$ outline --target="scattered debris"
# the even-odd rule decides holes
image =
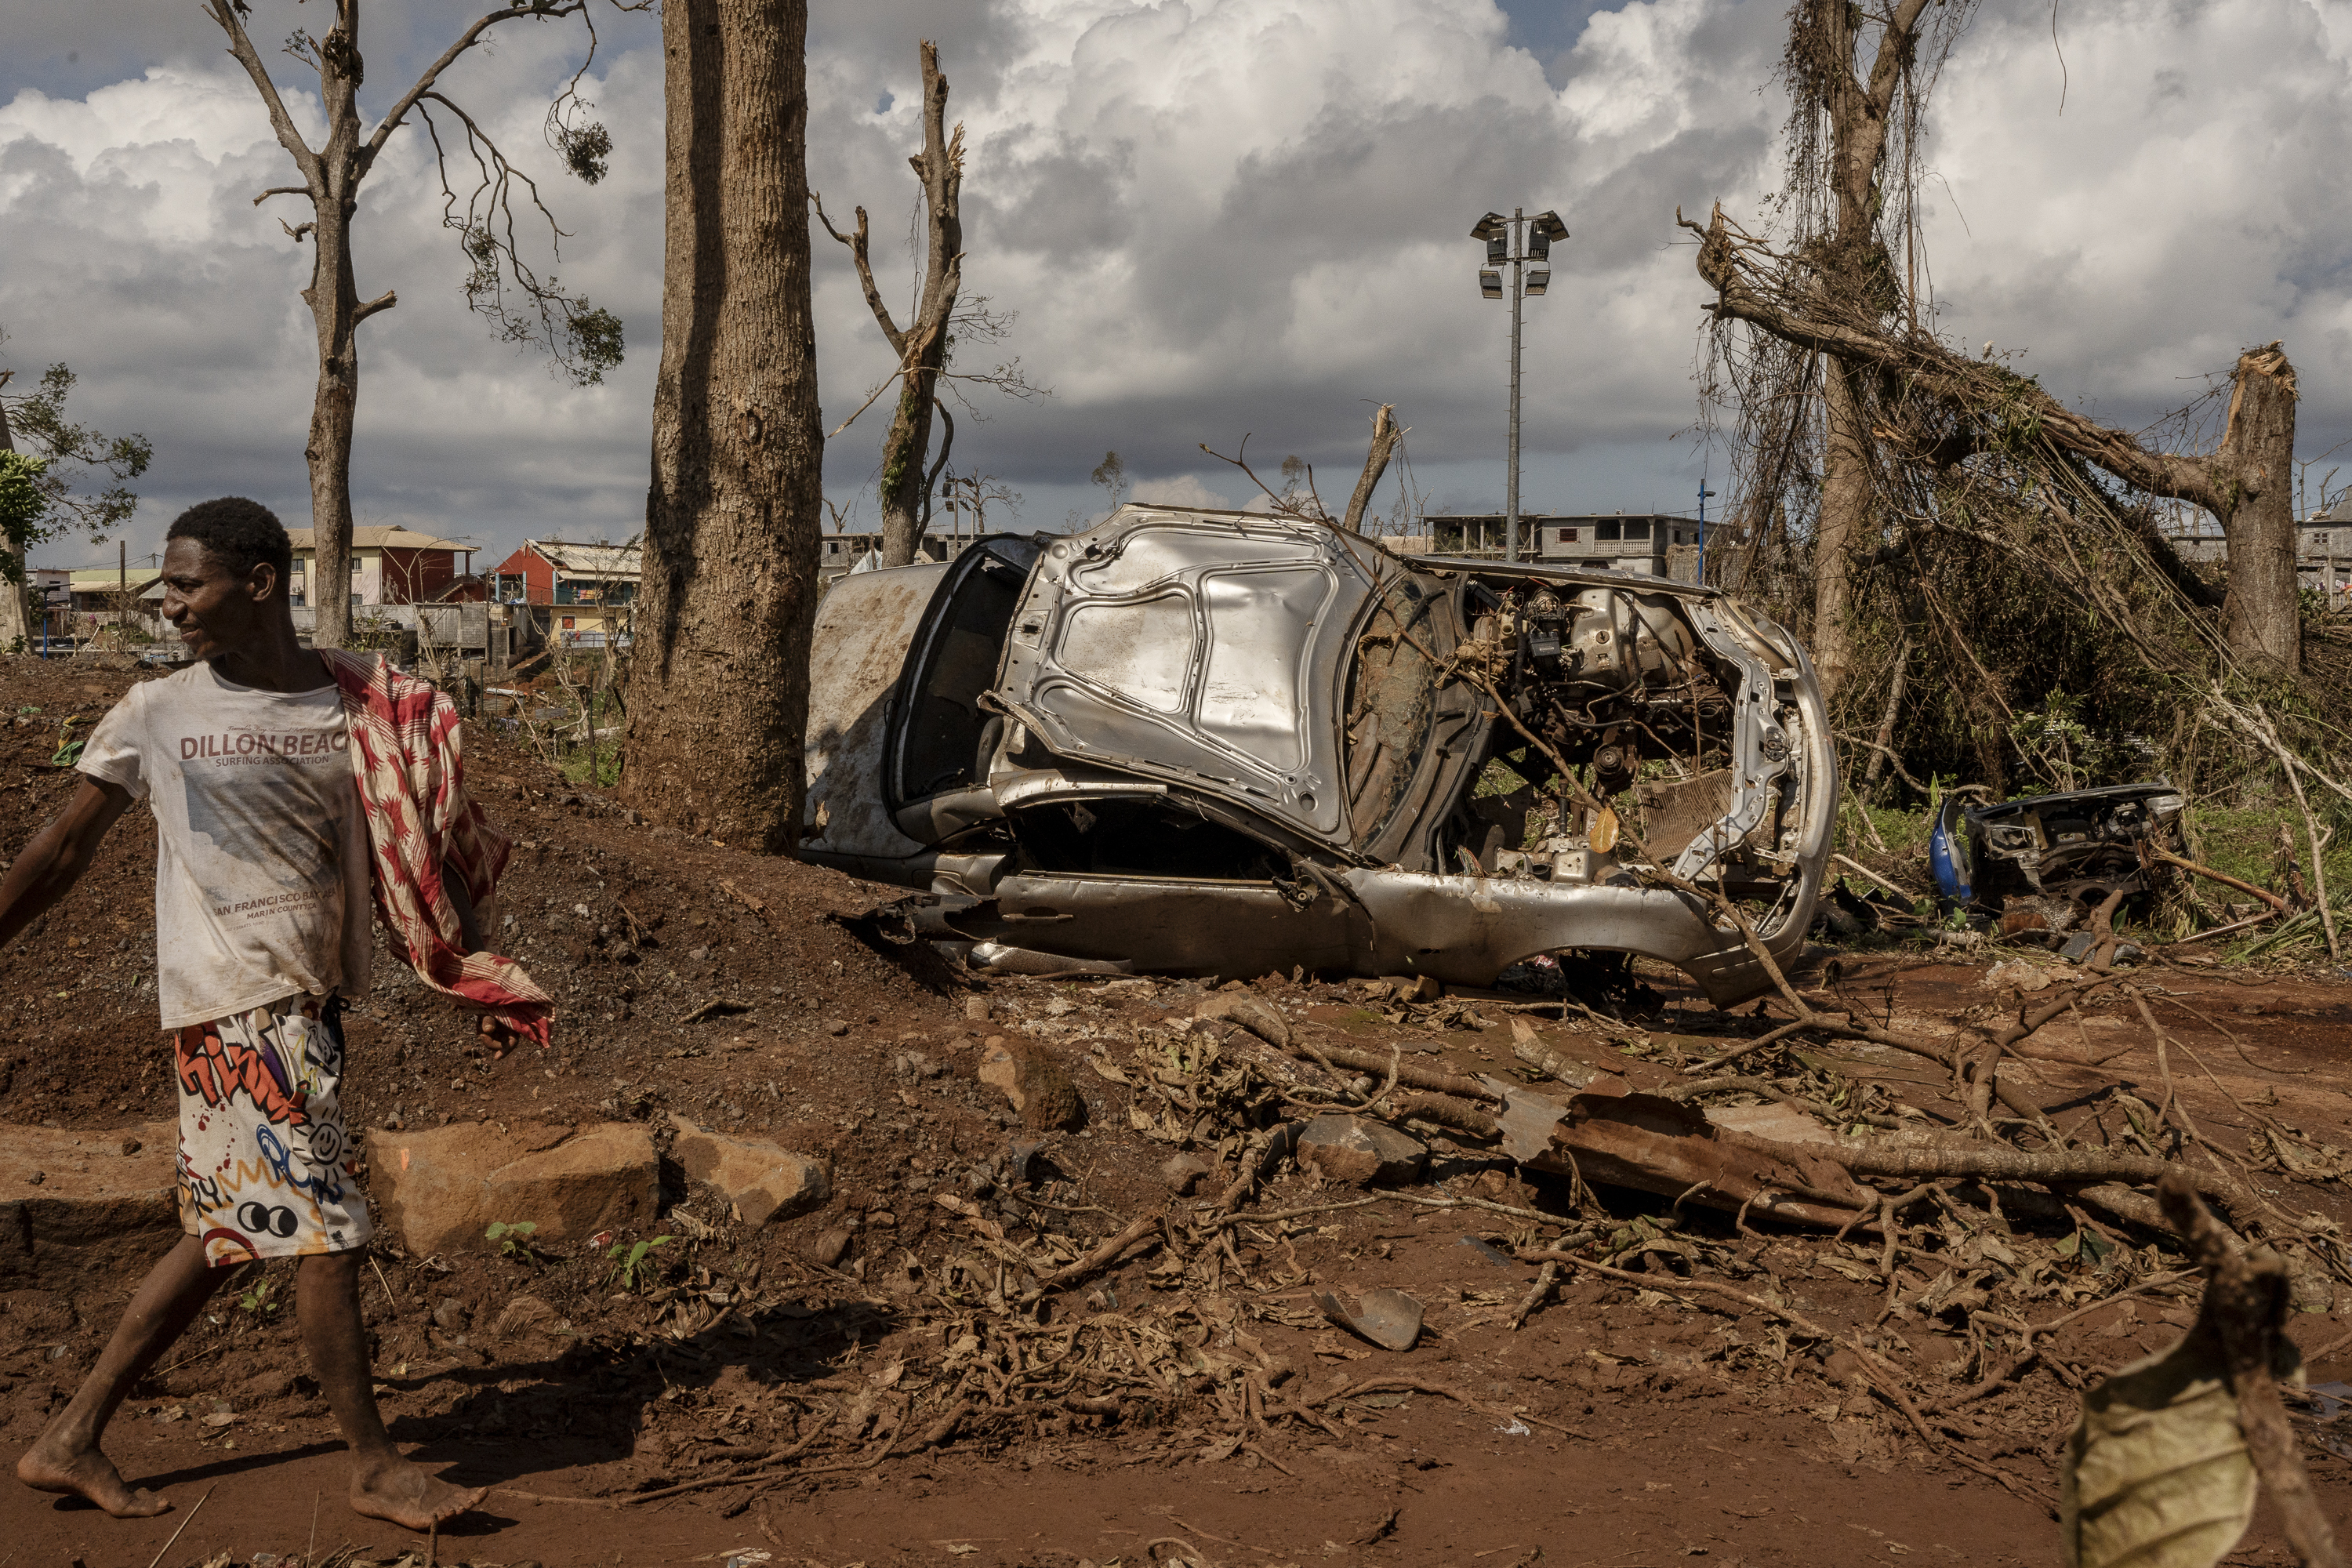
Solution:
[[[1034,1130],[1075,1130],[1086,1121],[1085,1103],[1068,1072],[1048,1049],[1025,1037],[997,1037],[984,1041],[978,1073],[981,1081],[1001,1090],[1026,1126]]]
[[[1400,1290],[1381,1288],[1360,1295],[1357,1309],[1350,1312],[1333,1293],[1318,1291],[1313,1298],[1318,1308],[1332,1321],[1386,1349],[1401,1352],[1411,1350],[1419,1338],[1424,1319],[1422,1304]]]
[[[1428,1155],[1423,1145],[1385,1123],[1353,1115],[1325,1113],[1307,1121],[1298,1134],[1297,1157],[1303,1167],[1313,1170],[1327,1180],[1343,1184],[1392,1186],[1413,1181],[1421,1173]]]

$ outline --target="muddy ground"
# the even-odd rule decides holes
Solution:
[[[1201,982],[961,981],[839,921],[876,897],[846,878],[645,826],[491,732],[469,738],[475,793],[522,845],[501,900],[509,946],[560,1001],[556,1048],[489,1059],[462,1016],[386,960],[350,1019],[345,1107],[355,1128],[486,1120],[691,1121],[786,1144],[831,1165],[834,1198],[819,1212],[753,1230],[669,1167],[653,1277],[625,1291],[587,1248],[413,1258],[381,1242],[364,1300],[387,1420],[414,1458],[499,1492],[437,1543],[445,1563],[795,1563],[1592,1564],[2054,1561],[2056,1461],[2084,1380],[2172,1342],[2196,1303],[2158,1237],[2094,1212],[2026,1214],[1957,1187],[1896,1239],[1782,1230],[1616,1188],[1582,1194],[1428,1128],[1430,1179],[1373,1202],[1282,1164],[1236,1227],[1206,1221],[1283,1085],[1330,1080],[1250,1037],[1176,1034],[1212,989]],[[182,1511],[136,1523],[0,1486],[0,1529],[21,1563],[146,1563],[205,1499],[163,1561],[391,1560],[421,1544],[341,1508],[342,1451],[296,1345],[285,1269],[240,1278],[118,1417],[108,1447],[128,1475],[170,1492]],[[2135,1004],[2094,994],[2008,1070],[2071,1139],[2126,1149],[2167,1095],[2269,1200],[2296,1215],[2347,1219],[2338,1145],[2352,1147],[2352,994],[2336,973],[2225,970],[2189,950],[2137,971],[2175,1048],[2164,1062]],[[0,1121],[96,1129],[173,1116],[174,1099],[153,1016],[152,825],[135,810],[71,900],[0,963]],[[1719,1015],[1659,972],[1654,1005],[1624,1021],[1477,997],[1412,1005],[1364,986],[1269,975],[1252,984],[1304,1042],[1349,1046],[1462,1074],[1513,1072],[1513,1017],[1643,1073],[1674,1074],[1774,1021]],[[73,786],[47,760],[138,677],[0,659],[0,855],[12,856]],[[136,1279],[134,1259],[110,1288],[0,1295],[6,1443],[21,1448],[87,1369]],[[1807,982],[1889,1026],[1946,1036],[2019,1003],[1974,963],[1893,950],[1829,956]],[[1897,1122],[1958,1123],[1946,1074],[1916,1058],[1863,1045],[1771,1058],[1780,1089]],[[1086,1126],[1040,1139],[976,1073],[991,1036],[1034,1039],[1085,1096]],[[1174,1193],[1164,1103],[1134,1085],[1174,1040],[1202,1042],[1228,1099],[1190,1142],[1207,1175]],[[1427,1327],[1411,1352],[1383,1351],[1324,1321],[1311,1296],[1388,1287],[1422,1301]],[[1676,1284],[1687,1276],[1756,1294],[1899,1367],[1927,1420],[1924,1436],[1839,1347],[1793,1332],[1774,1313]],[[2352,1303],[2320,1253],[2302,1271],[2294,1335],[2335,1379]],[[1141,1214],[1169,1217],[1111,1268],[1024,1304],[1022,1260],[1064,1264]],[[1513,1254],[1560,1238],[1641,1280],[1568,1270],[1555,1296],[1512,1327],[1538,1270]],[[2092,1307],[2050,1336],[2044,1363],[1939,1413],[2009,1360],[2003,1318],[2045,1322]],[[2315,1481],[2333,1518],[2352,1519],[2352,1467],[2314,1436]],[[2287,1561],[2266,1512],[2231,1562]],[[2040,986],[2053,961],[2031,954],[2007,979]]]

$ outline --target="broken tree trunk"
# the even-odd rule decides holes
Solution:
[[[1393,405],[1382,404],[1373,417],[1374,430],[1363,468],[1347,507],[1341,525],[1349,531],[1360,531],[1371,497],[1404,431],[1393,421]]]
[[[2229,652],[2252,670],[2293,677],[2301,671],[2301,628],[2294,568],[2291,486],[2297,379],[2279,342],[2245,350],[2234,368],[2228,425],[2218,449],[2203,456],[2152,451],[2129,433],[2099,425],[1995,362],[1967,359],[1927,331],[1892,331],[1865,311],[1803,288],[1782,289],[1747,260],[1760,246],[1728,225],[1718,206],[1707,226],[1680,221],[1702,237],[1697,270],[1717,294],[1707,309],[1718,321],[1742,321],[1795,345],[1870,370],[1942,405],[1958,417],[1960,428],[1939,444],[1937,461],[1958,461],[1971,451],[2020,438],[2039,439],[2150,496],[2189,500],[2212,513],[2225,529],[2230,582],[2222,619]]]
[[[875,281],[870,265],[867,211],[856,208],[856,227],[847,236],[835,229],[818,204],[817,215],[834,238],[849,247],[867,305],[898,359],[899,389],[877,486],[883,514],[882,566],[911,564],[921,542],[925,501],[939,468],[926,468],[932,416],[938,410],[938,384],[950,349],[950,321],[960,292],[963,241],[959,215],[963,154],[963,127],[944,128],[949,84],[940,69],[936,44],[926,40],[919,44],[923,90],[924,147],[908,161],[923,187],[928,247],[914,317],[904,330],[897,324]]]

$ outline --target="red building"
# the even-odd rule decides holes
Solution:
[[[641,574],[641,552],[638,546],[571,542],[556,540],[530,540],[495,568],[493,601],[503,604],[622,606],[634,603]]]

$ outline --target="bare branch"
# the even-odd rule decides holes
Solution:
[[[867,212],[862,205],[856,208],[856,225],[854,235],[845,235],[836,229],[824,211],[820,194],[813,190],[809,197],[822,225],[833,238],[850,248],[855,267],[866,300],[890,346],[905,360],[908,352],[904,334],[896,324],[874,279],[870,265],[868,241],[869,230]]]
[[[280,195],[307,195],[310,194],[308,186],[290,186],[287,187],[275,187],[265,191],[253,198],[253,205],[257,206],[270,197]]]
[[[375,300],[364,302],[358,306],[353,317],[354,325],[383,310],[394,307],[397,303],[396,291],[387,290],[384,294]]]
[[[254,47],[235,6],[236,0],[205,0],[205,10],[227,34],[230,52],[246,69],[260,95],[278,142],[288,151],[310,184],[300,193],[318,197],[323,171],[318,154],[308,146],[296,128],[271,78]]]
[[[585,11],[585,0],[522,0],[520,4],[479,16],[458,36],[390,110],[360,152],[355,167],[362,177],[408,112],[435,89],[439,75],[476,43],[489,27],[500,22],[524,17],[557,19]],[[231,0],[210,0],[216,6],[226,6]]]

